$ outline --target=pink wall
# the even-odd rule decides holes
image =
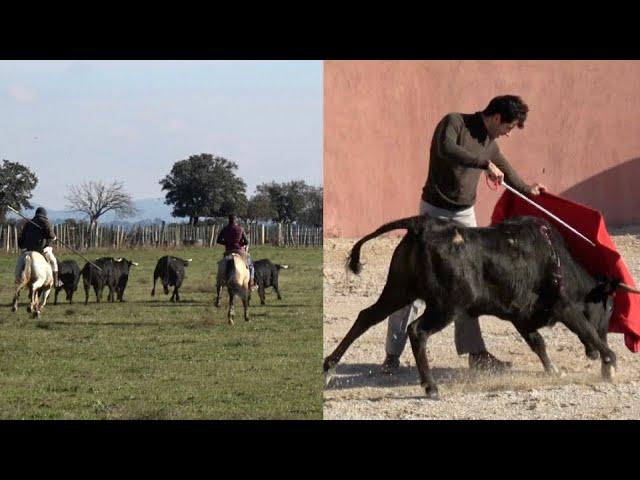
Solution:
[[[324,66],[324,225],[326,237],[354,237],[364,235],[389,220],[417,214],[420,194],[427,175],[429,146],[436,123],[448,112],[474,112],[483,109],[494,95],[519,94],[531,108],[525,128],[499,140],[500,149],[526,182],[543,182],[551,191],[602,211],[609,225],[640,223],[640,61],[325,61]],[[479,185],[476,209],[479,225],[486,225],[498,195],[487,188],[483,177]]]

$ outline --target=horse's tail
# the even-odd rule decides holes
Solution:
[[[234,276],[235,276],[236,270],[235,264],[233,256],[228,260],[226,262],[225,271],[225,275],[227,282],[227,283],[231,282]]]
[[[24,264],[20,272],[15,272],[17,273],[16,278],[16,283],[24,286],[28,285],[32,275],[32,258],[31,254],[25,254],[23,258],[24,258]]]

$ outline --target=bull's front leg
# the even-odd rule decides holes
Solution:
[[[615,375],[616,365],[616,355],[609,347],[607,343],[601,339],[594,326],[590,323],[579,309],[574,306],[571,306],[564,309],[560,317],[560,321],[579,337],[587,352],[595,351],[599,352],[601,360],[601,371],[603,379],[608,381],[612,381]]]
[[[260,303],[261,305],[265,305],[265,289],[264,285],[260,284],[258,290],[258,295],[260,299]]]
[[[340,360],[352,343],[370,328],[375,325],[384,320],[392,313],[410,303],[413,299],[408,295],[406,286],[396,289],[397,285],[387,284],[376,303],[360,312],[356,320],[344,338],[330,355],[325,358],[323,365],[323,369],[325,373],[325,384],[328,384],[330,379],[329,370],[333,368]]]
[[[435,400],[439,399],[438,388],[430,369],[427,354],[427,341],[430,336],[438,332],[447,326],[453,319],[452,315],[448,315],[435,311],[428,311],[409,325],[407,330],[415,360],[420,375],[421,385],[425,390],[427,398]]]
[[[549,358],[546,349],[546,345],[543,338],[537,330],[531,331],[516,326],[517,330],[521,335],[532,350],[538,356],[542,363],[546,373],[553,375],[560,375],[560,371],[558,369]]]
[[[151,296],[155,296],[155,292],[157,277],[154,275],[152,291],[151,292]]]

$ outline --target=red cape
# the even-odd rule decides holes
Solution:
[[[597,245],[594,247],[562,225],[506,189],[495,206],[492,216],[492,225],[517,215],[526,215],[544,218],[554,225],[563,236],[573,257],[592,275],[604,275],[610,278],[617,278],[627,285],[635,287],[634,281],[608,233],[601,213],[585,206],[545,192],[531,199],[564,221]],[[613,309],[608,332],[623,333],[626,346],[633,352],[640,351],[640,295],[620,291],[615,295]]]

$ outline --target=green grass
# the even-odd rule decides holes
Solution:
[[[283,300],[278,301],[273,289],[267,289],[267,306],[260,306],[257,292],[253,292],[249,323],[243,320],[241,302],[236,298],[236,323],[232,327],[226,323],[228,296],[225,289],[220,310],[214,307],[216,261],[221,257],[221,249],[190,248],[177,250],[92,251],[84,255],[90,259],[105,256],[123,257],[141,263],[131,271],[123,303],[104,302],[96,304],[93,292],[85,306],[82,280],[74,296],[74,304],[70,306],[61,290],[57,305],[53,305],[53,292],[38,323],[26,311],[26,294],[22,293],[18,313],[10,312],[16,255],[0,254],[0,419],[322,419],[322,378],[317,372],[322,360],[322,249],[287,249],[264,246],[252,248],[252,259],[268,258],[277,263],[290,264],[290,269],[281,271],[280,284]],[[183,303],[170,303],[158,281],[155,297],[151,297],[152,277],[157,259],[166,254],[193,259],[180,292]],[[58,255],[58,260],[76,259],[81,269],[85,262],[74,254]]]

